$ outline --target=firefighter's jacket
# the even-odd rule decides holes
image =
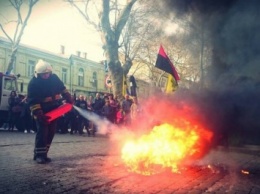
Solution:
[[[28,88],[28,101],[30,108],[31,112],[33,113],[40,109],[45,113],[50,111],[58,107],[61,103],[61,95],[65,95],[68,91],[61,80],[60,80],[56,74],[51,74],[49,78],[47,79],[43,79],[38,76],[39,77],[33,77],[29,83]]]

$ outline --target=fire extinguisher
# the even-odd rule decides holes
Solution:
[[[46,116],[51,117],[48,120],[48,122],[50,122],[63,115],[70,111],[72,108],[72,104],[66,103],[53,110],[45,114]]]

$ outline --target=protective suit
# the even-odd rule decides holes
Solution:
[[[48,152],[52,142],[55,132],[57,124],[57,120],[54,120],[48,123],[48,117],[44,114],[50,111],[55,109],[61,105],[63,99],[67,101],[67,103],[73,103],[73,99],[61,80],[59,79],[57,75],[52,73],[52,68],[50,64],[42,60],[39,60],[35,67],[35,75],[30,81],[28,87],[28,101],[30,108],[32,114],[35,120],[37,129],[35,142],[34,155],[34,159],[38,163],[43,164],[51,161],[51,159],[47,157]]]

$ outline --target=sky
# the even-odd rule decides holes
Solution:
[[[101,40],[98,32],[91,28],[75,8],[62,0],[40,0],[34,7],[30,18],[23,34],[21,42],[23,44],[37,48],[51,52],[58,55],[60,52],[61,45],[65,46],[65,55],[75,54],[78,50],[82,53],[86,52],[88,59],[98,62],[104,59]],[[9,21],[16,18],[16,11],[8,5],[10,4],[8,0],[0,0],[0,21],[10,36],[14,31],[13,25],[3,23],[5,17]],[[4,34],[0,29],[0,36],[5,38]]]

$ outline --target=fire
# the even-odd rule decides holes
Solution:
[[[245,170],[241,170],[242,175],[243,174],[247,174],[246,175],[250,174],[249,171]]]
[[[212,134],[209,132],[195,125],[195,126],[188,122],[183,120],[178,120],[178,122],[174,124],[165,123],[159,126],[155,126],[152,131],[148,134],[142,136],[138,139],[134,140],[130,140],[126,142],[122,149],[122,158],[129,171],[134,172],[139,174],[148,175],[155,174],[160,172],[164,169],[169,168],[174,172],[179,172],[179,167],[186,159],[190,159],[201,155],[203,150],[202,147],[204,140],[210,141]]]

